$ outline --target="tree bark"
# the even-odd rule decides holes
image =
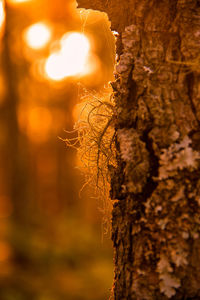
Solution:
[[[200,139],[200,0],[129,0],[125,1],[117,0],[78,0],[79,7],[90,8],[106,12],[111,22],[111,28],[119,33],[116,52],[119,58],[116,67],[115,76],[116,80],[112,84],[116,105],[115,125],[117,136],[117,150],[118,168],[113,172],[111,180],[111,197],[116,200],[112,213],[112,238],[115,251],[115,269],[113,293],[113,299],[119,300],[128,299],[132,300],[171,299],[200,299]]]

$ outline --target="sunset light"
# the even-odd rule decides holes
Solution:
[[[108,299],[113,278],[113,268],[112,245],[108,239],[111,230],[110,223],[112,202],[109,198],[108,166],[115,170],[114,98],[112,89],[109,82],[114,80],[115,40],[110,29],[111,23],[106,13],[95,10],[79,8],[77,2],[82,0],[0,0],[0,300],[59,300],[63,299],[76,300],[97,300]]]
[[[25,115],[23,110],[20,109],[19,112],[18,117],[20,128],[23,131],[27,134],[32,142],[40,143],[45,141],[48,140],[49,134],[52,124],[52,117],[51,112],[47,108],[39,106],[34,106],[36,107],[31,107],[27,110]]]
[[[32,0],[7,0],[9,4],[15,4],[27,2],[30,2]]]
[[[44,23],[40,22],[35,24],[34,24],[31,26],[26,30],[24,35],[25,41],[30,48],[37,50],[42,48],[45,47],[50,40],[51,36],[51,32],[50,28]]]
[[[47,58],[45,65],[45,71],[48,77],[56,81],[62,80],[67,77],[77,75],[82,73],[85,71],[90,47],[89,41],[87,37],[83,34],[74,32],[75,33],[65,34],[62,38],[60,44],[61,48],[59,52],[53,53]]]
[[[4,5],[2,0],[0,0],[0,31],[2,26],[3,26],[5,19],[5,14]]]

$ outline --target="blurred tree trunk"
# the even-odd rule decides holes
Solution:
[[[111,194],[112,198],[117,200],[114,205],[112,216],[112,236],[115,253],[115,271],[113,293],[113,298],[118,300],[129,299],[141,300],[148,299],[200,299],[200,141],[200,9],[200,0],[129,0],[125,1],[117,0],[78,0],[79,7],[90,8],[106,12],[111,22],[111,28],[119,33],[117,45],[117,52],[119,59],[116,69],[116,80],[112,83],[116,104],[116,120],[118,168],[112,174],[112,187]]]
[[[5,8],[6,14],[6,19],[4,36],[2,40],[2,47],[3,71],[6,88],[5,98],[0,111],[0,116],[4,132],[4,141],[3,150],[5,175],[5,184],[7,188],[8,197],[11,199],[13,206],[13,215],[12,219],[23,223],[27,216],[26,208],[30,194],[29,186],[28,159],[26,138],[21,134],[18,123],[17,114],[19,102],[18,87],[18,72],[14,62],[13,64],[14,59],[11,54],[12,53],[11,48],[14,46],[10,37],[12,30],[13,32],[12,23],[12,13],[6,4]]]

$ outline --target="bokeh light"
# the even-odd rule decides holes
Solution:
[[[65,54],[66,55],[73,55],[75,51],[75,55],[79,54],[79,55],[81,54],[81,56],[85,57],[88,53],[90,46],[88,39],[84,34],[75,32],[73,33],[68,33],[63,36],[61,40],[61,52]],[[81,48],[81,53],[80,52],[79,47]]]
[[[10,4],[16,4],[20,3],[29,2],[33,0],[8,0],[6,1]]]
[[[27,45],[31,48],[36,50],[44,48],[47,45],[51,38],[51,31],[50,27],[46,24],[42,22],[41,22],[31,25],[28,29],[27,28],[24,34],[24,38]]]
[[[103,88],[107,81],[112,79],[111,70],[113,62],[111,51],[114,47],[110,30],[110,24],[105,14],[88,10],[81,12],[75,10],[76,0],[0,0],[1,7],[0,48],[0,124],[1,128],[0,133],[0,300],[21,300],[32,299],[45,300],[76,299],[89,300],[97,300],[108,299],[113,276],[112,255],[112,248],[107,238],[101,243],[101,217],[97,205],[103,211],[104,207],[95,196],[89,185],[83,189],[85,179],[78,167],[82,164],[76,158],[76,150],[65,146],[64,140],[69,137],[76,140],[78,133],[72,129],[79,115],[83,116],[83,105],[75,112],[74,106],[78,101],[83,102],[92,95]],[[81,242],[77,248],[77,241]]]
[[[0,32],[3,25],[4,25],[5,17],[5,12],[3,0],[0,0]]]
[[[45,71],[48,77],[53,80],[57,81],[65,79],[66,77],[78,75],[85,72],[87,61],[88,63],[88,58],[90,47],[90,43],[87,37],[83,34],[76,32],[65,34],[62,38],[60,44],[61,48],[60,51],[51,54],[46,61],[45,66]]]
[[[50,55],[45,64],[45,69],[46,73],[48,76],[50,78],[57,81],[61,80],[65,78],[64,61],[64,57],[58,52],[59,53],[54,53]]]

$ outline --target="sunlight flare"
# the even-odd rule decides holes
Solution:
[[[5,13],[4,4],[3,0],[0,0],[0,30],[1,30],[4,24],[5,20]]]
[[[61,80],[66,77],[65,71],[64,68],[64,58],[61,53],[57,52],[50,55],[46,62],[45,66],[45,70],[49,78],[50,78],[53,80],[57,81]]]
[[[62,38],[60,42],[60,47],[61,47],[60,51],[51,54],[47,59],[45,65],[45,71],[48,77],[53,80],[58,81],[65,79],[66,77],[79,75],[84,73],[86,69],[87,62],[90,48],[90,44],[88,38],[84,34],[73,32],[74,33],[65,34]]]
[[[50,27],[46,24],[42,22],[40,22],[30,26],[25,32],[24,34],[24,38],[27,45],[31,48],[36,50],[44,48],[47,45],[51,38],[51,31]]]
[[[7,0],[9,4],[15,4],[27,2],[30,2],[32,0]]]

